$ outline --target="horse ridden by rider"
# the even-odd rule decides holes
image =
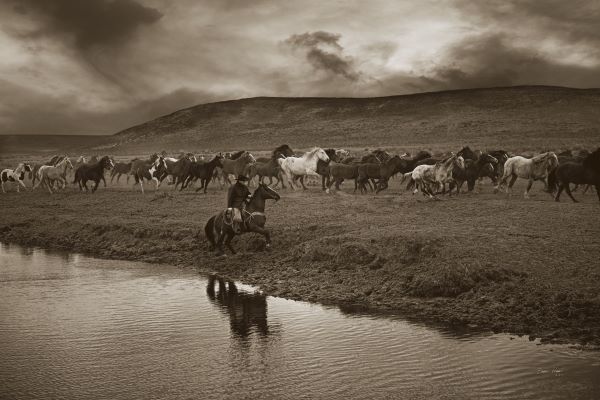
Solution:
[[[242,222],[237,225],[241,228],[238,232],[234,228],[231,214],[235,208],[225,210],[211,217],[206,224],[204,230],[206,236],[212,248],[216,250],[218,255],[224,255],[223,245],[227,246],[231,252],[235,254],[235,250],[231,243],[234,236],[248,232],[252,232],[260,234],[264,236],[266,241],[265,248],[269,250],[271,243],[270,231],[265,228],[266,219],[265,210],[265,206],[266,200],[270,199],[278,201],[280,198],[279,194],[267,185],[260,183],[248,199],[241,200],[245,192],[242,188],[239,194],[235,188],[230,192],[233,199],[231,204],[238,204],[242,203],[242,208],[240,211]],[[242,182],[238,184],[245,186]],[[229,218],[226,214],[230,214]]]

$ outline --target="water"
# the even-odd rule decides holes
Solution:
[[[189,270],[140,263],[100,260],[79,255],[50,253],[42,250],[0,244],[0,397],[12,399],[29,398],[58,399],[143,399],[274,398],[278,399],[321,398],[404,398],[591,399],[600,396],[600,353],[580,351],[564,346],[542,346],[523,338],[511,339],[508,335],[462,334],[407,322],[399,318],[345,313],[337,309],[265,296],[246,286],[213,282],[214,292],[207,290],[209,280]]]

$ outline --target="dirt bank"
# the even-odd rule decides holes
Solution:
[[[447,323],[541,337],[544,341],[600,344],[600,265],[598,254],[600,243],[599,209],[595,195],[580,196],[582,203],[556,203],[538,187],[529,201],[516,194],[508,203],[505,196],[494,195],[490,186],[484,186],[481,193],[433,202],[403,193],[394,184],[387,194],[360,196],[342,192],[329,196],[314,188],[306,192],[283,192],[281,201],[267,205],[268,224],[273,234],[273,251],[264,251],[262,237],[247,235],[233,241],[240,254],[217,260],[209,251],[202,234],[198,235],[208,217],[223,206],[225,193],[213,187],[206,196],[189,192],[162,194],[133,192],[129,187],[101,189],[94,195],[82,194],[72,189],[52,196],[41,191],[1,195],[0,241],[68,250],[106,258],[148,261],[196,267],[203,271],[213,271],[260,287],[268,294],[289,298],[332,304],[349,304]]]

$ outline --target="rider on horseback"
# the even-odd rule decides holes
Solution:
[[[229,216],[233,230],[237,233],[241,232],[243,221],[242,216],[242,212],[245,208],[248,200],[251,194],[245,182],[249,179],[243,175],[239,175],[235,184],[231,186],[228,190],[227,205],[228,209],[226,214]]]

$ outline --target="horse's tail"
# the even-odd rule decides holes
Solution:
[[[558,180],[556,174],[557,168],[553,168],[548,175],[548,191],[549,193],[553,193],[556,191],[557,187]]]
[[[216,216],[214,216],[210,218],[206,224],[204,229],[206,238],[210,242],[212,246],[215,246],[216,244],[214,233],[214,228]]]

